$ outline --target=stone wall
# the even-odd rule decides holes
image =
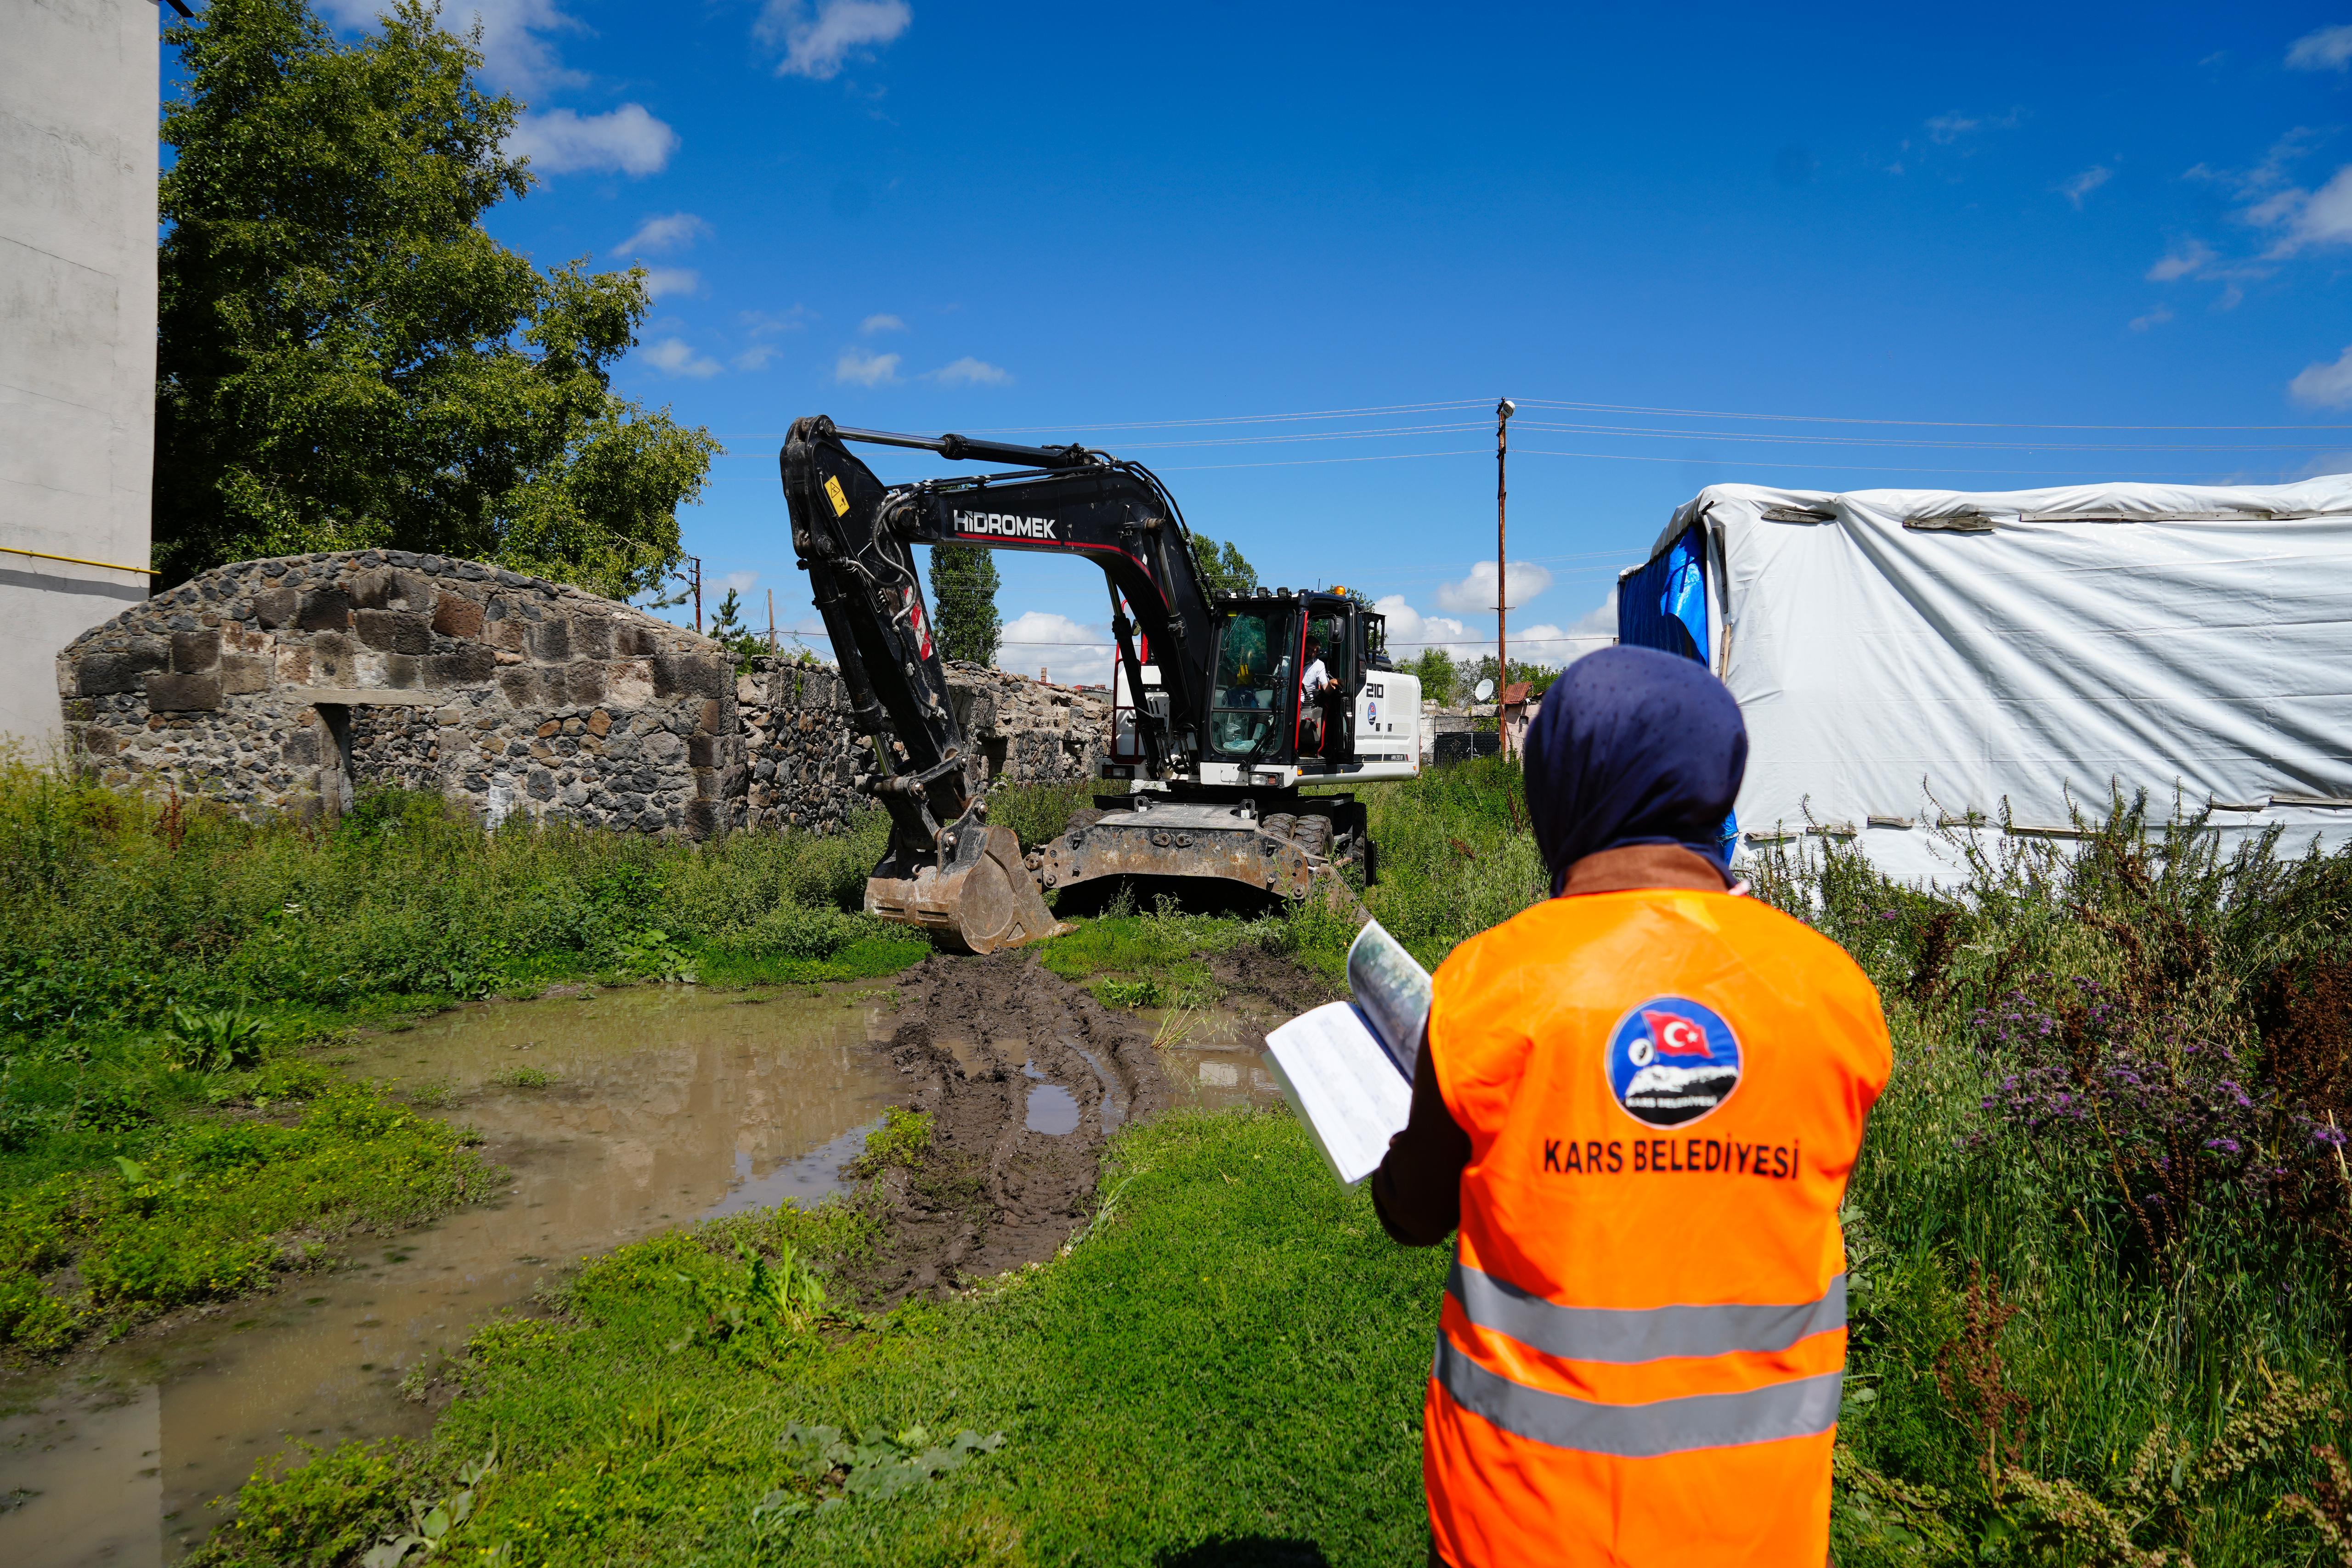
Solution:
[[[348,804],[354,784],[399,783],[470,803],[487,822],[518,812],[639,831],[704,834],[732,824],[745,779],[730,662],[716,643],[608,600],[478,563],[407,552],[371,550],[287,558],[224,566],[124,612],[70,643],[56,660],[69,747],[99,777],[120,787],[174,787],[254,809],[334,812]]]
[[[736,682],[737,699],[744,727],[744,755],[749,776],[742,825],[773,831],[793,827],[831,831],[866,800],[853,788],[856,773],[874,768],[871,748],[850,732],[850,705],[839,677],[831,668],[761,659]],[[971,776],[975,788],[1091,779],[1107,749],[1110,703],[1106,690],[1041,683],[987,666],[952,661],[948,666],[950,700],[972,750]]]
[[[850,729],[849,703],[833,669],[761,658],[740,676],[719,644],[608,600],[475,562],[396,551],[358,551],[240,563],[218,569],[123,612],[70,643],[56,660],[69,746],[83,766],[118,788],[175,788],[258,811],[338,812],[360,786],[393,783],[464,801],[487,823],[514,814],[698,837],[733,828],[834,831],[867,801],[853,786],[873,753]],[[1108,693],[1037,682],[982,665],[950,664],[950,698],[971,746],[975,787],[1091,779],[1106,751]]]

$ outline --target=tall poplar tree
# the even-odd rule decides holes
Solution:
[[[994,597],[1002,580],[991,549],[982,546],[935,545],[930,551],[930,589],[937,633],[943,657],[985,664],[992,663],[1000,643],[1002,622]]]
[[[186,83],[163,120],[173,162],[163,177],[154,539],[167,583],[228,559],[331,549],[389,547],[482,559],[621,597],[653,586],[682,559],[675,508],[698,495],[717,442],[611,392],[610,367],[632,346],[648,302],[641,272],[589,274],[582,262],[544,273],[485,233],[482,214],[534,183],[526,162],[501,151],[521,107],[475,85],[480,54],[417,0],[400,0],[373,36],[342,46],[300,0],[215,0],[165,36],[181,52]]]

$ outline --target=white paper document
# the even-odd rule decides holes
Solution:
[[[1410,1111],[1412,1071],[1429,1004],[1431,977],[1376,922],[1368,924],[1350,950],[1347,970],[1356,1000],[1328,1003],[1283,1025],[1267,1036],[1265,1061],[1339,1180],[1352,1186],[1377,1168],[1393,1134],[1405,1125]]]

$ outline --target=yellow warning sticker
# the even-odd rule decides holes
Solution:
[[[837,516],[845,516],[849,509],[849,502],[837,476],[828,476],[824,483],[824,490],[830,499]]]

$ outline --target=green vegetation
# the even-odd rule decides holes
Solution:
[[[985,664],[992,664],[1000,643],[1001,619],[995,599],[1001,581],[992,549],[980,546],[935,545],[930,549],[929,582],[938,645],[941,657]]]
[[[833,1261],[856,1244],[853,1204],[656,1238],[590,1263],[572,1281],[558,1322],[496,1324],[476,1334],[461,1369],[467,1395],[448,1411],[429,1448],[352,1448],[246,1490],[239,1519],[204,1554],[210,1564],[310,1563],[406,1526],[409,1500],[450,1493],[461,1464],[496,1445],[500,1459],[447,1548],[466,1560],[503,1550],[514,1564],[594,1562],[898,1565],[1307,1560],[1306,1542],[1339,1564],[1417,1563],[1423,1549],[1417,1426],[1444,1255],[1398,1250],[1381,1235],[1363,1192],[1338,1189],[1290,1117],[1175,1113],[1125,1134],[1103,1179],[1118,1200],[1066,1257],[948,1302],[911,1304],[854,1327],[761,1330],[755,1365],[710,1335],[698,1283],[747,1279],[736,1245]]]
[[[1198,532],[1192,534],[1192,544],[1197,568],[1213,593],[1242,595],[1257,592],[1261,584],[1256,571],[1231,540],[1222,543]]]
[[[2270,840],[2223,856],[2210,835],[2151,828],[2138,809],[2121,806],[2073,860],[2030,841],[1978,852],[1965,899],[1897,888],[1834,844],[1822,861],[1769,861],[1759,887],[1845,946],[1878,983],[1895,1031],[1898,1066],[1853,1179],[1848,1222],[1853,1340],[1838,1520],[1841,1561],[2245,1564],[2342,1560],[2340,1545],[2316,1554],[2315,1516],[2340,1527],[2347,1500],[2311,1447],[2342,1440],[2352,1186],[2340,1152],[2352,1110],[2351,951],[2352,854],[2287,856]]]
[[[879,818],[838,839],[747,834],[708,846],[514,823],[487,834],[431,796],[375,793],[331,830],[247,822],[200,804],[146,801],[16,763],[0,764],[0,1347],[53,1350],[81,1331],[182,1302],[248,1291],[274,1269],[312,1262],[350,1226],[402,1224],[476,1195],[482,1174],[440,1125],[348,1087],[299,1048],[330,1032],[496,993],[531,994],[556,980],[689,979],[740,985],[887,976],[928,954],[929,945],[853,912],[879,845]],[[505,1082],[539,1088],[549,1076],[521,1068]],[[291,1126],[267,1118],[297,1104],[308,1107]]]
[[[166,31],[184,66],[184,86],[165,109],[163,182],[154,526],[157,561],[170,582],[226,560],[382,546],[482,559],[623,598],[656,587],[681,558],[675,508],[698,495],[717,442],[611,392],[610,369],[631,347],[649,303],[642,271],[591,275],[581,262],[545,273],[486,234],[481,214],[534,183],[523,162],[502,152],[522,106],[477,87],[478,48],[438,26],[433,6],[403,0],[359,43],[340,45],[302,0],[219,0]]]
[[[1966,896],[1892,886],[1843,848],[1764,863],[1759,891],[1846,946],[1886,998],[1898,1063],[1855,1172],[1847,1215],[1853,1340],[1833,1521],[1840,1564],[2261,1564],[2344,1561],[2347,1286],[2352,1283],[2352,854],[2300,857],[2263,841],[2233,855],[2122,808],[2070,861],[2034,841],[1979,852]],[[870,1315],[850,1289],[888,1213],[871,1195],[666,1234],[586,1264],[544,1321],[501,1321],[477,1333],[459,1372],[465,1392],[426,1445],[347,1448],[247,1488],[239,1522],[206,1550],[215,1563],[311,1563],[388,1547],[451,1498],[435,1548],[513,1562],[1166,1563],[1320,1552],[1335,1565],[1412,1561],[1421,1549],[1417,1410],[1445,1260],[1391,1248],[1285,1114],[1171,1114],[1112,1144],[1097,1214],[1060,1257],[952,1300]],[[44,1019],[9,1038],[81,1043],[9,1059],[8,1104],[71,1105],[13,1154],[12,1255],[83,1257],[81,1277],[165,1302],[253,1264],[241,1239],[354,1199],[326,1186],[243,1227],[205,1219],[226,1261],[153,1267],[134,1225],[200,1185],[201,1128],[326,1140],[367,1104],[288,1077],[279,1036],[327,1007],[203,979],[342,970],[241,956],[278,925],[235,913],[299,903],[279,861],[381,919],[454,876],[495,888],[519,930],[556,929],[529,899],[589,898],[623,867],[660,891],[660,942],[541,944],[496,960],[535,977],[642,949],[704,967],[829,945],[866,852],[782,840],[698,849],[515,832],[448,839],[415,801],[307,839],[187,817],[167,853],[156,814],[26,774],[5,792],[12,986]],[[1366,792],[1384,870],[1366,903],[1427,962],[1542,894],[1516,768],[1491,759]],[[1353,925],[1316,900],[1251,920],[1117,906],[1040,950],[1040,962],[1121,1007],[1213,1000],[1215,956],[1254,944],[1333,977]],[[166,869],[187,855],[257,889],[126,937],[76,922],[79,900],[143,876],[151,912],[189,896]],[[176,984],[60,990],[22,956],[54,925],[87,948],[92,977],[130,957]],[[141,1118],[139,1095],[310,1099],[299,1123]],[[930,1122],[900,1111],[873,1135],[859,1174],[887,1183],[922,1164]],[[71,1332],[22,1285],[0,1300],[32,1343]],[[472,1179],[453,1149],[415,1156],[423,1202]],[[198,1071],[249,1033],[237,1013],[264,1026],[259,1067]],[[81,1021],[110,1009],[137,1019],[143,1057]],[[383,871],[337,869],[349,840],[376,833]],[[615,929],[652,929],[650,897]],[[210,965],[173,957],[200,931]]]
[[[257,1118],[190,1120],[140,1130],[138,1160],[118,1155],[107,1172],[63,1172],[10,1189],[0,1202],[0,1342],[37,1353],[63,1347],[87,1327],[252,1290],[278,1269],[317,1266],[329,1257],[325,1243],[356,1226],[392,1228],[486,1195],[499,1175],[463,1147],[459,1133],[357,1088],[320,1086],[300,1117],[289,1125]],[[69,1267],[79,1290],[45,1289],[44,1279]]]

